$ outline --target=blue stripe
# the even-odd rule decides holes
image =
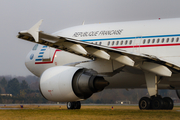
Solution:
[[[35,59],[35,61],[42,61],[42,59]]]
[[[39,54],[44,54],[44,52],[40,52]]]
[[[80,40],[83,41],[98,41],[111,40],[120,40],[124,39],[122,40],[127,39],[132,39],[145,38],[155,38],[168,37],[175,37],[180,36],[180,34],[175,34],[173,35],[161,35],[147,36],[141,36],[133,37],[129,37],[115,38],[111,38],[97,39],[92,39]]]
[[[41,51],[45,51],[47,49],[41,49]]]
[[[47,48],[47,46],[43,46],[43,48]]]
[[[142,36],[142,38],[149,38],[162,37],[175,37],[180,36],[180,34],[176,34],[172,35],[163,35],[151,36]]]
[[[38,57],[43,57],[43,55],[39,55]]]
[[[123,38],[111,38],[99,39],[94,39],[82,40],[80,41],[99,41],[110,40],[114,40],[127,39],[134,39],[138,37],[125,37]]]

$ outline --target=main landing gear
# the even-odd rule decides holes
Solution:
[[[159,109],[172,110],[174,106],[173,101],[170,97],[166,97],[162,98],[161,96],[152,96],[151,98],[145,97],[141,98],[139,102],[139,108],[142,110],[156,109],[157,110]]]
[[[80,109],[81,107],[81,102],[79,101],[75,102],[67,102],[67,109]]]
[[[148,92],[151,97],[150,98],[146,97],[141,98],[139,102],[139,108],[142,110],[154,109],[158,110],[156,109],[161,109],[172,110],[174,106],[173,101],[170,97],[166,97],[162,98],[159,94],[158,96],[158,85],[160,81],[156,80],[158,79],[158,76],[156,74],[148,72],[145,72],[145,76],[147,88]]]

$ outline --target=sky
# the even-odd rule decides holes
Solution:
[[[23,76],[32,75],[32,73],[28,71],[24,64],[25,58],[28,53],[32,48],[35,44],[17,38],[18,32],[23,30],[27,30],[31,27],[41,19],[43,19],[43,22],[39,29],[47,33],[53,33],[59,30],[70,27],[80,25],[85,21],[85,24],[114,22],[127,21],[142,20],[155,19],[162,18],[160,19],[171,18],[176,18],[180,17],[180,0],[0,0],[0,62],[0,76],[8,75],[17,76]]]

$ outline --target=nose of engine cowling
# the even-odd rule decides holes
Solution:
[[[33,71],[35,59],[34,61],[34,54],[31,50],[31,52],[29,52],[25,59],[25,65],[29,71],[32,71],[30,72],[35,73]]]

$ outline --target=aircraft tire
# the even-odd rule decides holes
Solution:
[[[80,109],[81,107],[81,102],[79,101],[75,102],[74,103],[74,109]]]
[[[67,102],[67,109],[74,109],[74,102]]]
[[[163,109],[164,105],[164,102],[162,98],[160,97],[154,97],[152,100],[152,101],[151,105],[152,109]]]
[[[142,97],[139,102],[139,106],[140,110],[145,110],[150,109],[151,105],[151,101],[150,98],[146,97]]]
[[[164,109],[171,110],[173,109],[174,105],[173,100],[169,97],[165,97],[163,98],[164,104]]]

